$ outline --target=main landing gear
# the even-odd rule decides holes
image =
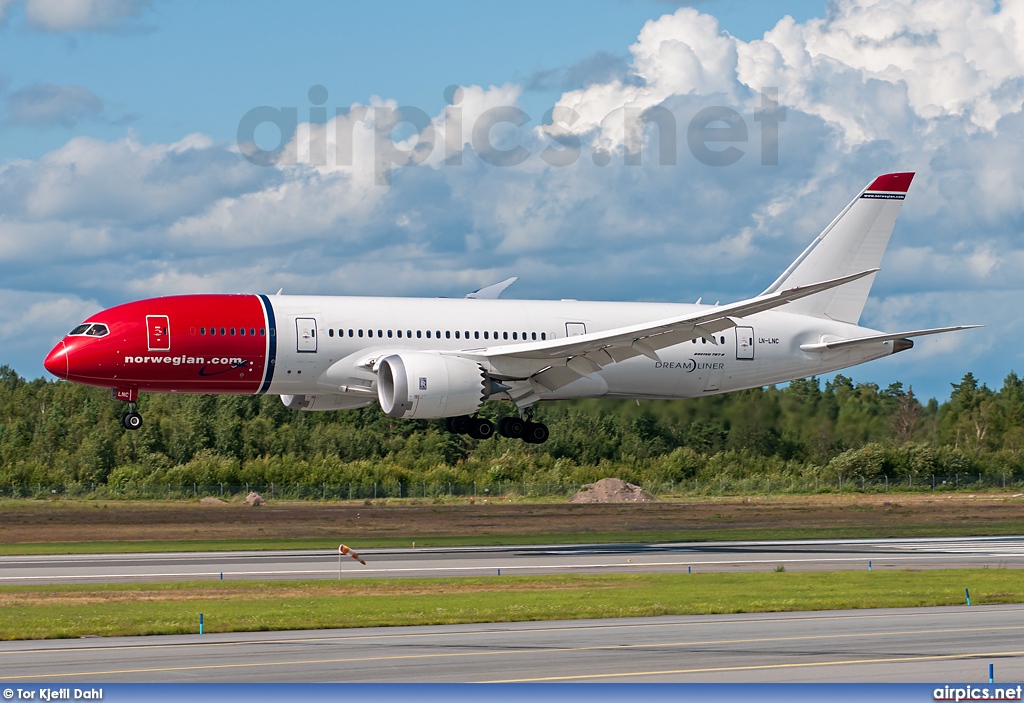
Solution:
[[[475,439],[488,439],[493,436],[495,428],[491,422],[483,418],[473,417],[465,415],[461,416],[445,418],[445,426],[448,431],[457,434],[468,435]]]
[[[514,416],[501,418],[497,424],[497,433],[504,437],[514,439],[521,439],[527,443],[538,444],[546,442],[550,434],[545,424],[532,422],[532,413],[528,412],[524,418]],[[468,416],[458,416],[445,419],[445,427],[449,432],[467,435],[476,439],[487,439],[493,436],[495,429],[494,424],[483,418]]]
[[[140,428],[142,424],[142,416],[135,410],[136,404],[134,403],[129,403],[129,411],[121,418],[121,423],[126,430],[136,430]]]

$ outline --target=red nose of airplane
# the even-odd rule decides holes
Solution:
[[[63,341],[56,345],[46,357],[44,361],[44,367],[52,374],[62,379],[67,379],[69,371],[68,356],[67,350]]]

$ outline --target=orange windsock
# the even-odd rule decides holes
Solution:
[[[359,557],[358,553],[343,544],[339,545],[339,554],[352,556],[351,557],[355,560],[359,561],[362,565],[366,565],[365,561]]]

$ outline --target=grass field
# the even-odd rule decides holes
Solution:
[[[1024,601],[1024,584],[1019,571],[1000,569],[864,572],[777,572],[724,574],[584,575],[442,579],[403,579],[350,581],[186,582],[123,585],[0,587],[0,639],[25,639],[197,633],[200,612],[204,614],[205,632],[219,632],[492,622],[695,614],[925,606],[964,604],[964,588],[970,588],[974,605]]]
[[[1024,534],[1024,496],[998,493],[992,494],[845,495],[721,498],[639,504],[474,503],[436,504],[411,500],[364,503],[275,502],[257,509],[240,504],[203,505],[195,501],[126,501],[0,500],[0,555],[21,554],[336,548],[341,542],[360,547],[431,546],[839,538],[980,536]]]

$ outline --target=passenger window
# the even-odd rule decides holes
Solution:
[[[353,329],[349,329],[348,331],[348,335],[350,338],[354,336],[354,331]]]
[[[333,328],[331,329],[329,329],[329,337],[333,337],[334,336],[334,332]]]
[[[446,339],[450,339],[451,337],[451,333],[450,331],[446,331],[445,333],[445,337]]]
[[[459,331],[455,331],[455,338],[458,339],[460,338],[460,333]]]
[[[402,330],[398,330],[397,333],[398,338],[402,338],[403,334],[402,335]]]
[[[503,339],[506,340],[508,339],[508,334],[507,332],[503,332],[502,335]]]
[[[249,330],[250,336],[255,336],[255,328],[250,328]]]
[[[417,338],[421,338],[422,334],[423,333],[419,330],[417,330],[416,335]]]
[[[364,330],[360,329],[358,331],[358,337],[362,338],[363,336],[363,331]]]
[[[392,330],[389,329],[387,332],[387,336],[388,338],[392,338]]]
[[[537,335],[534,331],[532,334],[531,332],[531,340],[535,340],[537,339]]]
[[[377,333],[378,338],[383,338],[383,332],[382,330],[378,330]]]
[[[546,334],[547,333],[543,332],[541,334],[541,339],[544,340],[546,339]]]
[[[231,336],[235,336],[236,332],[236,329],[234,328],[230,328],[230,334]]]
[[[261,337],[265,336],[265,328],[260,328],[260,335]]]
[[[435,337],[438,339],[442,338],[441,337],[441,333],[438,329],[436,332],[435,330]]]
[[[227,335],[226,334],[226,328],[220,328],[220,334],[223,336]]]
[[[204,327],[200,327],[200,334],[201,336],[205,336],[206,334],[206,328]]]
[[[474,334],[474,339],[480,339],[480,335],[479,331],[475,331]]]
[[[517,340],[517,333],[515,332],[513,332],[512,335],[513,340]]]
[[[426,336],[429,340],[431,337],[431,332],[432,331],[428,330],[426,332]]]
[[[239,332],[241,336],[245,336],[246,334],[246,330],[245,328],[241,328],[240,327]]]
[[[489,339],[489,333],[488,331],[484,331],[483,336],[485,340],[488,339]]]

